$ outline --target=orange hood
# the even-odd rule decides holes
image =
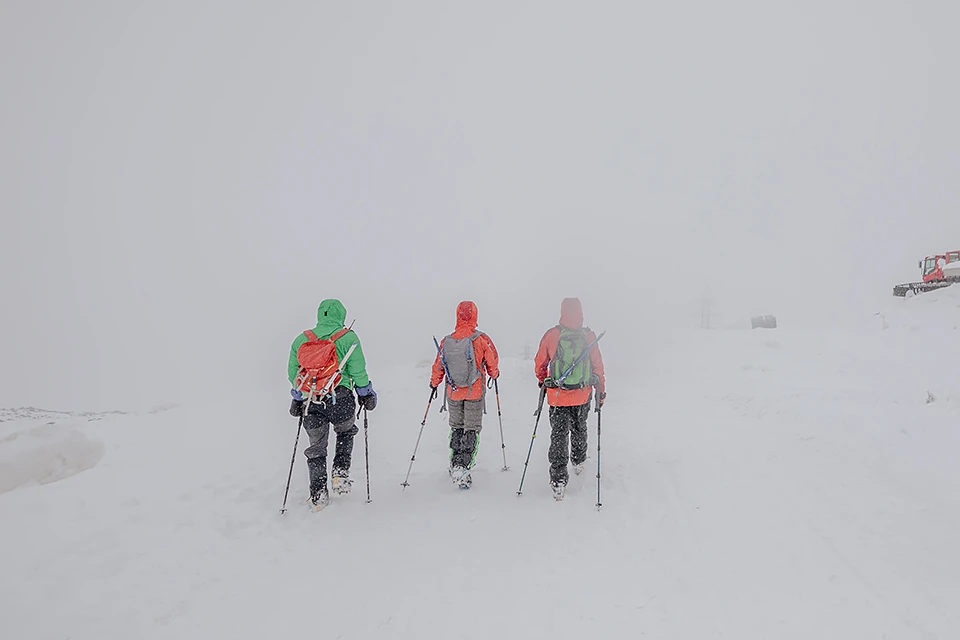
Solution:
[[[456,321],[456,327],[452,337],[458,340],[471,336],[476,330],[478,322],[478,308],[472,301],[463,301],[457,306]]]
[[[583,325],[583,315],[581,303],[578,298],[567,298],[562,301],[561,311],[560,324],[569,329],[580,329]]]

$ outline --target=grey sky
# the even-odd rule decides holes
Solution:
[[[953,31],[960,13],[954,2],[726,2],[632,3],[541,2],[427,3],[42,2],[0,1],[0,239],[3,299],[0,403],[103,408],[223,393],[228,370],[242,386],[282,387],[286,349],[326,296],[343,299],[365,342],[374,378],[376,365],[429,355],[429,335],[451,330],[455,304],[468,297],[480,305],[481,323],[510,355],[556,320],[561,297],[578,294],[595,329],[612,328],[606,350],[654,340],[666,315],[692,324],[705,285],[732,315],[772,311],[799,325],[867,313],[897,282],[916,277],[916,260],[930,252],[960,248],[957,45]]]

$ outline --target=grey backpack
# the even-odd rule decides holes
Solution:
[[[442,352],[450,382],[457,388],[469,388],[480,378],[481,374],[475,358],[473,341],[483,333],[477,331],[472,336],[459,340],[453,339],[452,334],[445,337],[442,348]]]

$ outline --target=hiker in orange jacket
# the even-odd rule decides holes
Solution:
[[[472,481],[469,471],[475,464],[482,424],[487,376],[494,380],[499,377],[499,357],[493,341],[485,334],[477,330],[478,310],[474,302],[464,301],[457,306],[455,331],[440,342],[440,350],[433,365],[430,386],[436,392],[441,382],[446,381],[445,402],[449,409],[450,439],[450,473],[453,480],[462,488],[468,488]]]
[[[548,455],[550,463],[550,481],[556,499],[562,499],[564,490],[569,478],[568,461],[572,463],[576,474],[583,472],[587,451],[587,420],[593,388],[596,388],[598,407],[602,406],[606,397],[604,367],[599,345],[594,344],[589,355],[583,358],[576,367],[570,368],[586,348],[597,340],[595,333],[583,324],[582,306],[578,298],[567,298],[562,301],[560,323],[543,334],[535,361],[535,374],[541,387],[545,387],[551,426],[551,442]],[[559,380],[566,373],[566,378]]]

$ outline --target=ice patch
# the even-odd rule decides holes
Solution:
[[[44,424],[0,434],[0,494],[31,483],[48,484],[70,477],[96,466],[103,457],[106,449],[103,443],[89,438],[77,430],[53,424]]]

